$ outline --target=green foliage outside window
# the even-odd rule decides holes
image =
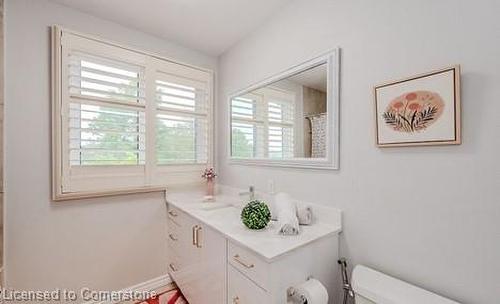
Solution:
[[[241,130],[234,128],[233,127],[232,134],[232,156],[234,157],[247,158],[253,157],[254,153],[254,149],[253,144],[251,140],[247,139],[246,135]]]

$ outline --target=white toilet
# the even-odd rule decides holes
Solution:
[[[352,287],[355,294],[355,300],[356,304],[459,304],[459,303],[448,299],[407,283],[384,274],[364,266],[359,265],[354,268],[352,276]]]

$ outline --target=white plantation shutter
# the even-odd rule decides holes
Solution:
[[[280,89],[267,88],[257,90],[252,93],[232,98],[231,103],[231,127],[232,131],[231,156],[237,158],[261,158],[265,157],[276,158],[288,158],[293,157],[294,145],[294,117],[295,97],[294,93],[286,92]]]
[[[157,136],[156,151],[156,156],[157,164],[161,165],[172,164],[206,164],[208,159],[208,139],[209,93],[207,89],[208,83],[197,81],[190,79],[170,75],[159,72],[155,81],[156,91],[156,132]]]
[[[271,158],[290,158],[294,156],[294,103],[293,99],[281,99],[271,98],[267,105],[268,105],[268,131],[268,156]]]
[[[116,107],[109,107],[98,105],[79,103],[70,103],[69,125],[70,133],[69,137],[70,153],[70,165],[75,166],[106,165],[143,165],[145,161],[145,116],[143,111],[137,111],[133,109],[123,109]]]
[[[69,72],[68,77],[70,102],[69,107],[69,124],[70,164],[75,166],[98,165],[136,165],[145,163],[145,113],[144,68],[139,66],[131,65],[117,61],[84,54],[76,51],[69,53]]]
[[[252,121],[257,119],[256,114],[256,107],[257,99],[250,95],[242,97],[236,97],[232,99],[232,105],[231,103],[232,111],[232,115],[233,119],[248,120],[252,120]]]
[[[268,139],[268,146],[269,151],[268,153],[270,158],[291,158],[294,156],[293,151],[294,148],[293,143],[293,128],[289,127],[269,126]]]
[[[264,157],[266,152],[265,148],[265,111],[263,111],[262,104],[263,101],[260,95],[248,94],[247,95],[233,98],[231,101],[231,111],[232,123],[231,127],[232,137],[232,156],[241,158],[258,157]]]
[[[105,193],[144,191],[163,188],[172,182],[182,183],[201,182],[200,171],[212,163],[211,142],[212,81],[210,72],[168,61],[78,34],[54,28],[54,128],[54,198],[59,199],[98,195]]]
[[[82,98],[95,97],[99,99],[106,100],[116,101],[120,103],[145,104],[144,79],[144,68],[140,66],[129,64],[115,60],[108,59],[75,51],[69,52],[69,86],[71,96]]]

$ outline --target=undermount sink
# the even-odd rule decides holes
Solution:
[[[216,202],[202,202],[201,205],[201,209],[204,210],[214,210],[224,208],[232,207],[234,206],[229,203],[221,202],[214,201]]]
[[[234,208],[239,209],[241,210],[247,203],[246,201],[242,199],[238,200],[238,199],[234,197],[230,197],[218,196],[219,197],[215,197],[215,201],[202,201],[200,204],[200,209],[205,210],[214,210],[224,208]]]

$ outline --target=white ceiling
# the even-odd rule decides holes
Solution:
[[[327,92],[327,69],[326,64],[322,64],[322,65],[309,69],[298,74],[292,76],[287,79],[298,84],[318,90],[322,92]]]
[[[50,0],[92,15],[166,39],[176,42],[187,47],[195,49],[211,55],[219,55],[267,20],[277,11],[292,0],[104,0]]]

